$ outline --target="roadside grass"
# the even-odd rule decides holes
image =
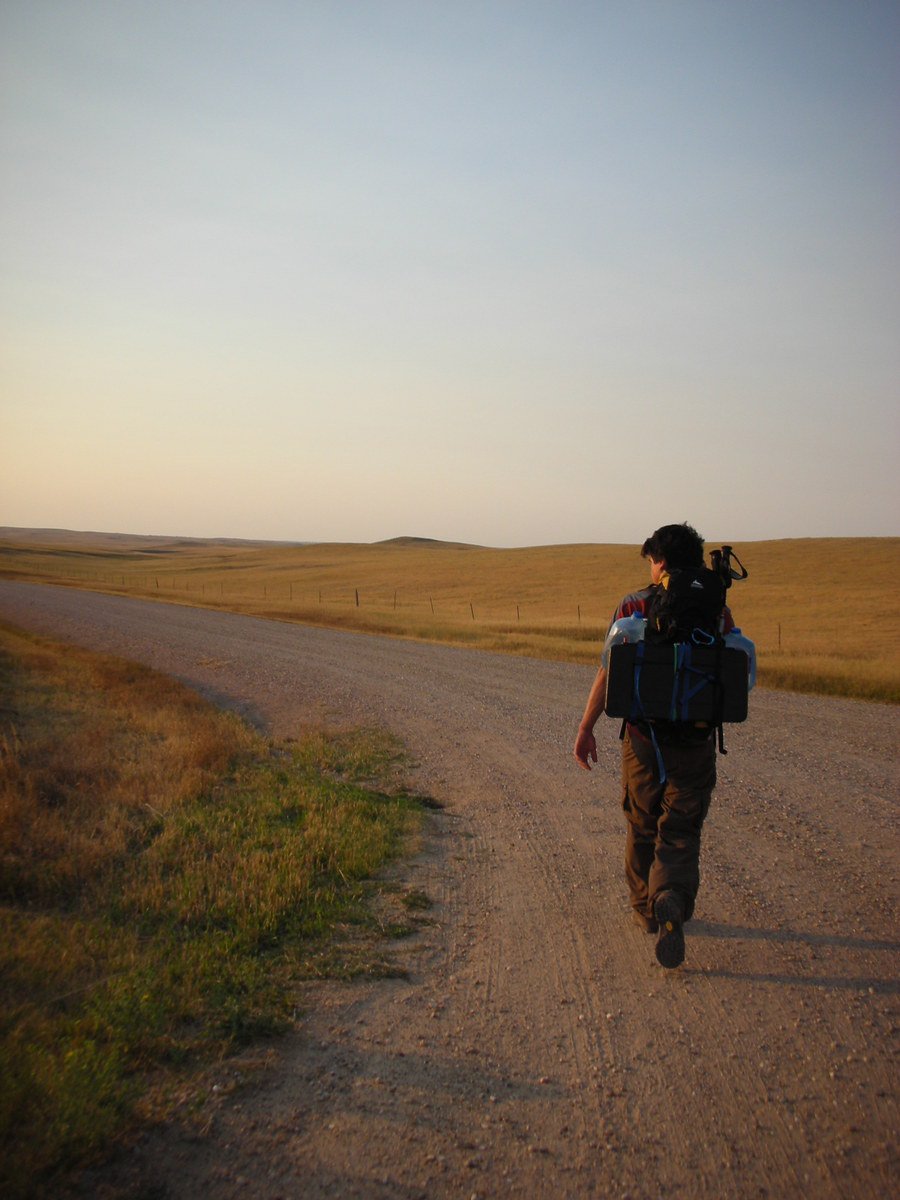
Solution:
[[[178,1083],[249,1041],[287,1029],[294,1018],[296,981],[315,977],[396,974],[384,936],[402,936],[423,921],[398,887],[376,882],[379,871],[415,838],[425,808],[402,787],[403,756],[396,742],[380,731],[307,732],[295,742],[269,743],[232,716],[218,711],[172,679],[128,663],[0,627],[0,1146],[0,1190],[10,1199],[51,1193],[54,1175],[89,1159],[132,1124],[165,1112]]]
[[[576,545],[504,550],[408,540],[371,545],[241,546],[144,540],[85,534],[77,544],[43,545],[10,539],[0,543],[0,576],[48,582],[316,625],[586,664],[597,663],[600,643],[617,599],[645,582],[647,573],[636,546]],[[750,580],[735,585],[728,596],[738,623],[757,644],[760,682],[766,686],[900,703],[900,538],[837,538],[747,543],[734,547],[750,570]]]

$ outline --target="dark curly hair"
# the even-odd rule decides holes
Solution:
[[[670,569],[688,569],[704,566],[704,539],[688,522],[680,524],[665,525],[656,530],[644,543],[641,550],[642,557],[665,562]]]

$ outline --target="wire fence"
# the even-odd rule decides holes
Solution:
[[[377,587],[337,585],[312,587],[304,580],[203,577],[199,572],[149,573],[60,570],[54,565],[41,568],[32,563],[22,574],[63,583],[77,583],[149,595],[181,597],[219,605],[242,604],[294,609],[299,615],[308,610],[336,611],[361,610],[384,617],[393,613],[400,617],[432,618],[437,622],[470,623],[495,626],[523,626],[523,630],[555,627],[580,641],[604,636],[611,614],[599,611],[596,603],[574,599],[528,601],[511,597],[448,594],[440,591],[414,591],[402,586]],[[758,649],[768,652],[802,652],[801,639],[794,643],[787,635],[784,621],[755,625],[751,632]]]

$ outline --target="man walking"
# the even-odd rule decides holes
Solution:
[[[684,960],[685,948],[683,926],[692,916],[698,888],[701,831],[716,782],[715,730],[706,723],[630,720],[625,725],[622,744],[622,770],[623,808],[627,822],[625,867],[634,921],[647,933],[657,934],[656,958],[665,968],[675,968]],[[655,595],[669,584],[670,572],[704,568],[704,542],[698,533],[687,524],[661,526],[645,542],[640,553],[649,563],[651,584],[623,598],[611,621],[634,615],[646,617]],[[598,757],[593,728],[605,709],[607,674],[605,660],[598,670],[587,701],[574,746],[574,756],[582,768],[589,770]],[[722,634],[734,628],[729,610],[723,607]]]

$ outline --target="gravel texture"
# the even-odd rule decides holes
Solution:
[[[312,721],[387,725],[403,738],[418,761],[417,782],[446,807],[432,819],[425,846],[403,869],[404,883],[429,893],[435,924],[397,949],[409,979],[307,988],[307,1014],[295,1036],[220,1068],[201,1114],[176,1118],[82,1181],[80,1194],[102,1197],[223,1198],[603,1197],[607,1198],[884,1197],[896,1186],[898,976],[897,887],[898,710],[885,706],[756,690],[747,725],[730,727],[703,850],[703,882],[683,967],[667,973],[654,962],[653,940],[630,923],[624,880],[616,721],[598,725],[599,763],[589,776],[575,765],[570,748],[594,671],[580,667],[317,629],[144,601],[0,581],[0,615],[14,623],[167,671],[278,736]]]

